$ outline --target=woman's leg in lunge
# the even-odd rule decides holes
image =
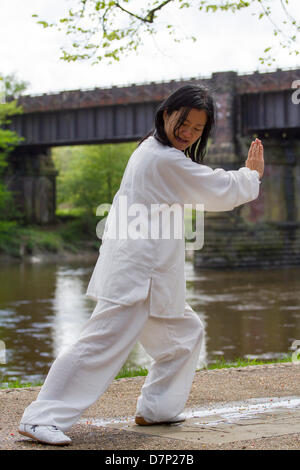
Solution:
[[[21,420],[22,424],[43,425],[53,425],[63,431],[68,430],[80,417],[84,410],[94,403],[107,388],[126,360],[137,339],[140,332],[148,318],[148,301],[142,301],[130,306],[124,306],[100,300],[97,304],[92,316],[84,327],[78,340],[65,352],[59,355],[50,370],[43,386],[36,400],[27,407]]]
[[[148,422],[166,421],[176,416],[183,411],[190,392],[200,352],[204,332],[202,323],[197,314],[186,304],[185,314],[181,317],[167,319],[150,317],[139,339],[144,348],[153,357],[154,362],[142,389],[137,405],[137,416],[141,416]]]

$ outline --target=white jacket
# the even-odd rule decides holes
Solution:
[[[168,211],[173,204],[182,209],[181,225],[184,226],[184,204],[204,204],[204,211],[229,211],[242,204],[252,201],[258,197],[260,182],[258,172],[244,167],[238,170],[226,171],[222,169],[214,169],[194,162],[181,151],[161,144],[151,135],[133,153],[129,160],[118,191],[115,196],[107,219],[97,262],[88,285],[86,295],[94,299],[106,299],[119,304],[129,305],[147,298],[150,288],[150,315],[160,317],[174,317],[184,315],[186,282],[185,277],[185,243],[184,234],[180,239],[171,228],[171,239],[150,237],[151,226],[155,226],[153,214]],[[126,236],[127,229],[136,227],[141,230],[143,238],[135,239],[131,236]],[[142,204],[142,206],[133,206],[133,204]],[[120,216],[123,222],[118,222]]]

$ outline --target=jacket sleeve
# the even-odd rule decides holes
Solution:
[[[214,170],[207,166],[193,162],[190,158],[188,158],[181,152],[174,149],[169,149],[167,157],[161,159],[158,166],[159,178],[163,187],[162,191],[166,199],[170,203],[178,202],[184,204],[204,204],[204,211],[229,211],[240,205],[250,202],[258,197],[260,184],[259,175],[257,171],[245,167],[235,170],[226,171],[220,168]]]

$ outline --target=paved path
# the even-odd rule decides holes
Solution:
[[[139,377],[114,381],[104,395],[91,407],[86,411],[79,422],[67,433],[72,439],[72,445],[64,448],[70,450],[122,450],[156,450],[235,449],[300,449],[300,365],[291,363],[207,371],[203,370],[196,373],[190,396],[185,409],[187,417],[186,422],[181,425],[141,427],[134,424],[134,417],[136,401],[145,377]],[[17,431],[18,423],[24,409],[37,395],[39,388],[4,390],[0,391],[0,449],[28,450],[63,449],[59,447],[41,445],[19,435]]]

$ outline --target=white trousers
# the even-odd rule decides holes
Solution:
[[[160,318],[149,316],[149,297],[128,307],[103,300],[98,301],[92,315],[83,328],[77,341],[65,351],[59,354],[52,366],[36,400],[25,409],[20,423],[27,424],[54,425],[66,432],[80,417],[84,411],[103,394],[120,370],[137,341],[141,343],[147,352],[154,360],[143,386],[138,400],[136,413],[151,422],[172,418],[182,411],[188,398],[199,356],[203,335],[203,326],[198,316],[187,303],[182,317]]]

